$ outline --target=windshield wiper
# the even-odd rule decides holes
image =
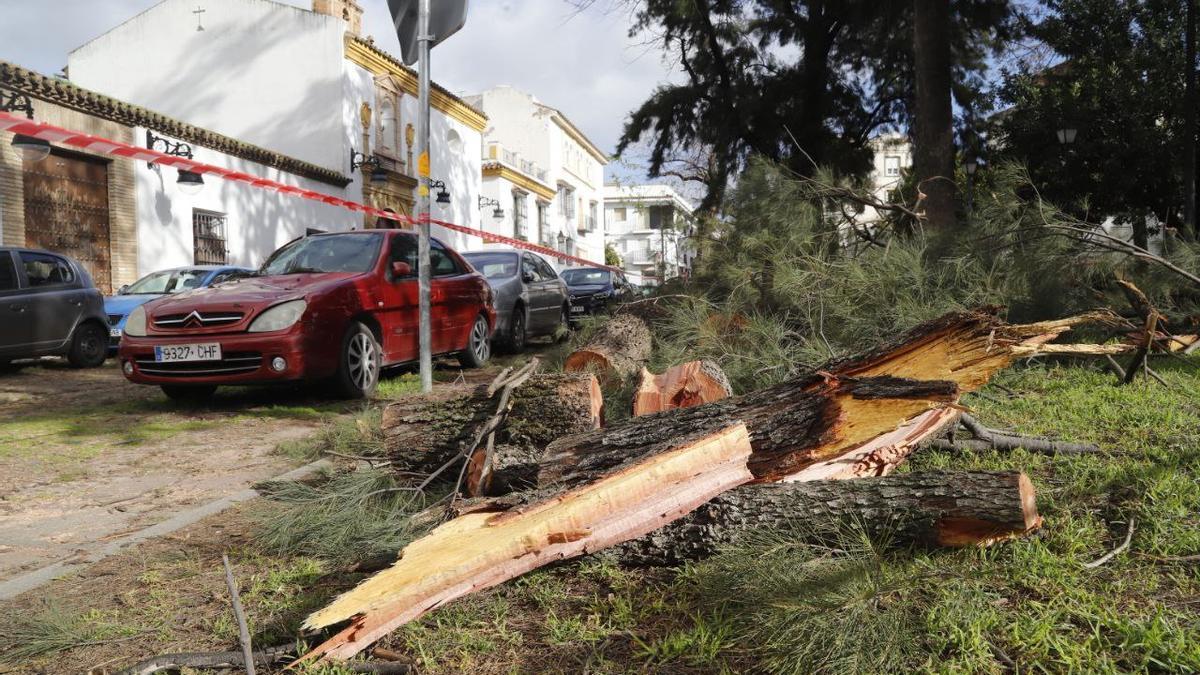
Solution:
[[[325,270],[307,267],[294,267],[286,270],[283,274],[292,274],[315,273],[325,273]]]

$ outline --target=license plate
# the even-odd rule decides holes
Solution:
[[[581,306],[572,306],[570,310],[572,314],[579,313],[583,313],[585,310],[585,308]]]
[[[120,338],[122,334],[122,329],[118,328],[110,328],[110,337],[115,338]]]
[[[155,361],[160,362],[205,361],[216,361],[221,360],[221,349],[219,343],[207,343],[203,344],[188,344],[155,346]]]

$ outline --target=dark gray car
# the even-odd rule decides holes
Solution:
[[[12,360],[50,355],[65,356],[71,365],[77,367],[94,367],[103,364],[107,354],[108,330],[102,294],[95,287],[88,273],[75,261],[65,256],[42,250],[0,247],[0,327],[0,366],[7,366]]]
[[[560,327],[566,328],[569,305],[567,287],[550,265],[538,255],[524,251],[498,249],[485,251],[467,252],[462,254],[473,266],[487,278],[495,294],[496,326],[494,337],[505,349],[516,351],[522,350],[528,337],[557,334]]]

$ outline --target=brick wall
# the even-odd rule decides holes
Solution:
[[[137,162],[126,160],[110,160],[104,158],[108,164],[109,234],[112,285],[114,289],[137,280],[137,237],[134,174]],[[13,134],[0,131],[0,235],[0,243],[11,246],[25,246],[24,183],[21,154],[11,146]],[[135,144],[133,128],[39,100],[33,99],[35,119],[72,130],[104,137],[126,143]]]

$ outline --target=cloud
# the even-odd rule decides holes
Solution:
[[[627,116],[659,85],[671,79],[673,70],[657,49],[628,34],[632,21],[631,12],[615,3],[601,2],[582,12],[565,0],[472,0],[466,27],[434,49],[432,74],[435,80],[455,93],[467,94],[505,83],[535,95],[546,104],[558,108],[604,151],[613,152]],[[0,58],[52,75],[66,64],[67,52],[155,4],[159,0],[54,0],[47,2],[0,0]],[[385,0],[358,0],[364,11],[364,33],[374,36],[379,46],[399,56],[399,48]],[[290,4],[306,8],[312,5],[306,0],[285,0]]]

